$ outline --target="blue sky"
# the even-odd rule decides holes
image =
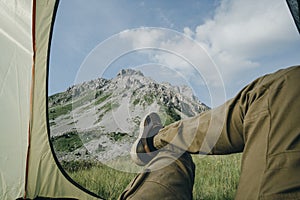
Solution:
[[[126,0],[91,0],[87,1],[79,0],[62,0],[59,5],[53,34],[50,61],[49,78],[49,95],[63,91],[75,83],[100,77],[111,78],[122,68],[135,68],[141,70],[146,76],[150,76],[157,81],[167,81],[173,84],[186,84],[192,87],[195,93],[201,101],[213,107],[232,97],[243,87],[259,76],[293,65],[300,64],[300,37],[287,6],[283,0],[265,0],[242,1],[236,0],[192,0],[182,1],[177,0],[167,1],[156,0],[148,1]]]

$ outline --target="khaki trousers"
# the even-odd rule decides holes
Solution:
[[[190,153],[213,154],[227,154],[243,152],[241,172],[238,189],[236,195],[236,199],[248,200],[261,199],[267,200],[292,199],[300,199],[300,66],[295,66],[258,78],[239,92],[236,97],[230,100],[223,105],[195,117],[179,121],[164,128],[154,137],[154,146],[162,149],[171,145]],[[126,193],[131,195],[125,196],[121,199],[156,199],[184,199],[191,199],[192,188],[189,184],[193,184],[194,177],[193,164],[189,157],[185,154],[167,167],[153,172],[150,171],[138,176],[122,195]],[[166,179],[160,174],[170,174],[181,174],[174,178]],[[149,163],[149,167],[155,164],[160,158],[160,154]],[[155,178],[155,182],[162,181],[161,185],[149,183]],[[166,150],[162,150],[165,154],[170,152]]]

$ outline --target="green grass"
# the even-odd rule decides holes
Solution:
[[[146,101],[148,105],[152,105],[150,104],[154,103],[155,98],[153,94],[149,93],[151,94],[148,94],[143,96],[145,103]]]
[[[107,94],[98,98],[98,97],[97,95],[97,99],[94,104],[96,105],[100,104],[110,97],[112,94],[110,93],[108,94]]]
[[[84,187],[89,190],[93,192],[103,198],[107,200],[116,200],[125,188],[136,175],[137,174],[122,172],[117,170],[109,167],[100,163],[92,164],[89,161],[87,167],[80,162],[78,163],[84,168],[80,170],[74,166],[74,162],[72,165],[64,163],[63,166],[71,166],[71,168],[66,168],[71,178]]]
[[[78,148],[82,147],[83,145],[83,144],[76,131],[72,131],[56,137],[51,138],[51,141],[55,150],[55,151],[62,152],[71,152]]]
[[[181,119],[180,115],[177,114],[174,108],[165,106],[163,106],[159,109],[161,109],[160,112],[161,113],[165,113],[161,115],[163,116],[160,116],[162,120],[164,126],[167,126]]]
[[[90,92],[84,95],[84,96],[77,99],[74,102],[63,105],[59,105],[49,108],[49,119],[51,119],[53,120],[62,115],[64,115],[70,112],[74,109],[83,105],[87,102],[90,102],[96,99],[95,104],[96,105],[97,105],[103,102],[111,96],[113,94],[107,94],[103,96],[99,96],[103,93],[99,92],[96,92],[96,97],[94,92]],[[115,108],[117,105],[112,104],[114,105],[109,104],[109,108],[106,108],[109,110]],[[83,108],[86,109],[88,108]],[[97,96],[97,100],[96,98]]]
[[[90,92],[81,97],[73,101],[73,109],[74,109],[81,106],[87,102],[90,102],[94,100],[95,98],[95,94],[94,92]]]
[[[196,165],[194,190],[193,191],[194,200],[216,200],[233,199],[236,191],[240,172],[240,154],[234,154],[236,155],[220,156],[208,156],[201,158],[198,156],[193,156],[193,159]],[[88,167],[83,166],[80,170],[77,168],[73,171],[69,169],[69,175],[78,183],[89,190],[108,200],[113,199],[117,199],[125,188],[136,175],[132,173],[127,173],[116,170],[101,164],[92,164],[88,163]],[[72,165],[74,169],[73,163]]]
[[[195,180],[194,189],[193,193],[194,199],[201,200],[199,199],[212,200],[217,200],[234,199],[234,197],[237,187],[240,174],[240,154],[234,154],[236,155],[216,156],[207,156],[201,159],[195,156],[194,161],[196,165]]]
[[[105,104],[105,105],[100,108],[101,111],[102,109],[104,114],[110,111],[119,107],[120,105],[117,103],[113,103],[109,102]]]
[[[109,135],[111,139],[115,140],[113,141],[118,141],[122,140],[125,136],[129,136],[128,135],[127,133],[115,132],[111,132]]]
[[[63,161],[60,163],[64,170],[65,170],[70,173],[74,173],[85,170],[89,170],[94,167],[99,166],[97,165],[99,164],[92,160],[74,160],[70,161]]]
[[[61,106],[60,105],[53,108],[50,108],[49,111],[49,119],[53,119],[53,120],[58,117],[62,115],[64,115],[68,113],[72,110],[72,103],[69,104]]]
[[[138,99],[136,99],[133,101],[133,105],[136,106],[138,103],[139,105],[140,99],[136,98]]]

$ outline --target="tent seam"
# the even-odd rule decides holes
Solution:
[[[25,184],[24,199],[26,199],[27,193],[28,182],[29,168],[30,150],[31,142],[31,133],[33,114],[33,100],[34,96],[35,69],[36,48],[36,43],[35,39],[36,39],[35,33],[36,13],[36,0],[33,0],[32,11],[32,46],[33,50],[32,61],[32,73],[31,80],[30,99],[30,108],[29,112],[28,139],[27,151],[26,160],[25,179]]]

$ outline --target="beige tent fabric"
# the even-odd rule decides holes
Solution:
[[[0,188],[0,199],[15,199],[20,197],[24,197],[32,199],[36,197],[66,198],[85,199],[98,199],[92,195],[87,193],[72,183],[63,174],[58,167],[52,154],[48,137],[46,101],[47,92],[46,85],[49,44],[49,38],[51,38],[51,29],[56,6],[57,2],[53,0],[0,0],[0,7],[0,106]],[[35,46],[35,55],[33,50]]]
[[[36,51],[34,67],[33,100],[32,104],[33,106],[33,113],[31,121],[30,147],[29,160],[28,182],[27,193],[27,198],[33,198],[37,196],[48,197],[63,198],[96,199],[96,198],[84,192],[69,181],[61,172],[57,166],[52,154],[49,143],[47,130],[46,107],[46,87],[47,65],[48,52],[49,44],[49,40],[55,5],[55,1],[36,1],[36,6],[35,43]]]
[[[33,50],[32,52],[31,25],[31,10],[32,6],[30,1],[21,1],[1,0],[0,3],[0,87],[0,173],[0,199],[14,199],[23,195],[24,193],[26,153],[27,147],[27,141],[29,118],[29,106],[32,60]]]

